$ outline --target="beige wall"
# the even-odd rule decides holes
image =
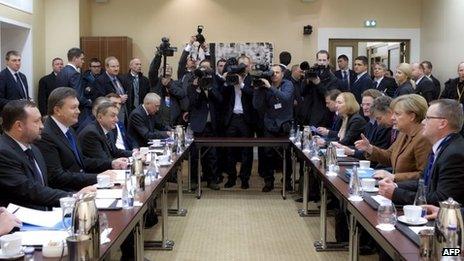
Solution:
[[[341,0],[318,0],[313,3],[304,3],[300,0],[194,0],[141,0],[135,1],[111,0],[106,3],[102,4],[89,1],[90,7],[91,36],[128,36],[133,39],[135,56],[141,57],[146,71],[155,46],[159,44],[161,37],[165,35],[170,37],[174,46],[181,47],[196,30],[196,25],[201,24],[205,26],[205,35],[208,42],[229,42],[268,41],[274,43],[276,56],[282,50],[289,50],[294,57],[293,62],[298,63],[304,60],[313,60],[317,44],[317,27],[362,27],[364,19],[377,19],[378,27],[393,28],[419,28],[421,19],[420,12],[421,0],[402,0],[378,1],[364,0],[351,1]],[[302,36],[303,25],[313,24],[315,32],[310,36]],[[169,58],[172,64],[177,63],[180,52],[173,58]],[[369,12],[370,15],[355,15],[362,12]]]
[[[464,15],[464,1],[460,0],[423,0],[421,31],[421,58],[425,60],[430,60],[434,66],[434,70],[433,74],[443,83],[448,79],[457,77],[457,64],[464,60],[464,50],[463,46],[464,38]]]

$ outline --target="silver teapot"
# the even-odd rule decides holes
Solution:
[[[98,210],[96,206],[95,199],[96,193],[88,193],[82,195],[76,202],[73,218],[73,231],[76,236],[86,236],[90,238],[90,243],[86,249],[82,249],[85,253],[80,253],[80,256],[84,256],[90,258],[87,260],[96,260],[99,258],[100,242],[100,228]]]
[[[439,260],[443,258],[442,252],[444,248],[459,248],[461,251],[460,257],[464,256],[462,255],[463,246],[463,221],[459,203],[455,201],[451,198],[440,203],[440,207],[437,218],[435,222],[433,251],[435,258],[435,260]],[[454,260],[451,256],[449,260]]]

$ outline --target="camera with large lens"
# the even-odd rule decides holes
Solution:
[[[311,67],[310,67],[308,62],[305,61],[300,64],[300,68],[304,73],[304,79],[309,79],[319,77],[321,81],[323,81],[328,78],[330,73],[330,69],[329,66],[322,65],[316,64]]]
[[[241,64],[235,65],[226,66],[224,70],[228,73],[227,74],[225,78],[226,82],[226,85],[230,86],[239,84],[240,82],[240,75],[241,75],[245,74],[246,70],[246,65],[242,63]]]
[[[205,38],[202,34],[204,27],[203,25],[198,25],[197,28],[197,32],[196,39],[200,44],[201,45],[205,43]]]
[[[161,54],[165,56],[173,56],[177,49],[176,47],[171,47],[170,45],[169,38],[165,37],[162,37],[161,41],[162,41],[158,49]]]
[[[194,75],[197,80],[198,85],[202,90],[206,90],[211,88],[211,84],[213,80],[213,71],[210,69],[201,67],[194,70]]]
[[[265,79],[271,82],[271,79],[274,74],[274,71],[269,68],[268,66],[260,64],[256,64],[254,70],[250,71],[249,75],[252,77],[252,86],[256,88],[264,88],[265,86],[264,82],[260,79]]]

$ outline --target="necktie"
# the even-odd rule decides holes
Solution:
[[[430,176],[432,169],[434,163],[435,157],[433,150],[432,150],[428,157],[428,163],[424,173],[423,179],[424,177],[424,185],[428,187]]]
[[[376,88],[378,88],[380,84],[380,81],[377,81],[376,84]]]
[[[139,105],[139,81],[138,76],[135,76],[133,80],[133,91],[134,93],[133,106],[136,107]]]
[[[124,91],[116,77],[114,77],[112,81],[118,95],[123,95],[124,93]]]
[[[105,136],[106,136],[106,140],[111,154],[113,154],[113,148],[112,144],[114,144],[114,140],[113,137],[112,132],[108,132]]]
[[[78,163],[81,168],[84,169],[84,166],[81,160],[79,151],[78,150],[75,138],[74,137],[70,131],[69,130],[66,132],[66,136],[68,140],[74,155],[75,156]]]
[[[345,71],[343,71],[343,80],[347,80],[347,72]]]
[[[15,73],[14,75],[16,79],[17,84],[21,92],[21,95],[23,99],[27,99],[28,98],[27,95],[27,91],[22,83],[21,79],[18,73]]]
[[[42,174],[38,168],[37,167],[35,157],[33,152],[31,149],[27,149],[24,151],[33,169],[34,175],[36,180],[40,182],[43,186],[44,184],[45,186],[44,181]]]
[[[396,129],[392,129],[391,132],[391,140],[390,145],[394,143],[396,139],[397,135],[397,131],[398,132]]]

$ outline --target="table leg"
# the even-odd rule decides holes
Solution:
[[[139,261],[143,261],[144,259],[144,249],[143,230],[143,216],[136,225],[132,231],[134,240],[134,248],[135,260]]]
[[[359,245],[359,232],[356,219],[355,218],[351,213],[350,216],[350,222],[349,229],[350,233],[349,240],[349,260],[352,261],[357,261],[359,257],[358,255]]]
[[[144,245],[146,250],[172,250],[174,245],[174,241],[168,240],[168,217],[167,196],[167,184],[166,182],[165,186],[162,191],[161,200],[162,224],[161,222],[162,236],[162,240],[160,241],[145,241]]]
[[[321,181],[321,195],[320,218],[320,232],[321,240],[314,242],[315,249],[319,252],[328,251],[344,251],[348,250],[346,243],[327,242],[326,238],[327,234],[327,190],[324,185],[324,181]]]
[[[182,170],[182,165],[180,165],[177,170],[176,172],[177,174],[177,190],[178,194],[177,201],[177,209],[169,209],[168,212],[170,216],[186,216],[187,212],[187,209],[182,208],[183,190]]]
[[[191,161],[192,159],[191,154],[192,154],[191,150],[189,150],[188,159],[188,182],[187,180],[188,188],[189,193],[191,190]]]
[[[197,178],[198,185],[197,188],[197,196],[196,194],[197,199],[200,199],[201,197],[201,183],[202,167],[201,160],[202,156],[201,151],[201,147],[199,147],[198,150],[198,155]]]
[[[291,155],[292,161],[292,186],[294,191],[296,191],[296,176],[298,172],[296,170],[297,161],[296,160],[295,149],[293,148],[291,149],[292,153]]]
[[[311,212],[308,208],[308,204],[309,184],[309,177],[310,169],[307,167],[306,162],[303,162],[303,175],[300,179],[300,185],[302,181],[303,183],[303,207],[297,211],[301,217],[315,216],[320,215],[320,211],[316,210],[311,210]]]
[[[286,197],[286,177],[287,173],[286,168],[286,150],[284,146],[283,148],[282,158],[283,160],[283,182],[282,197],[285,201]]]

